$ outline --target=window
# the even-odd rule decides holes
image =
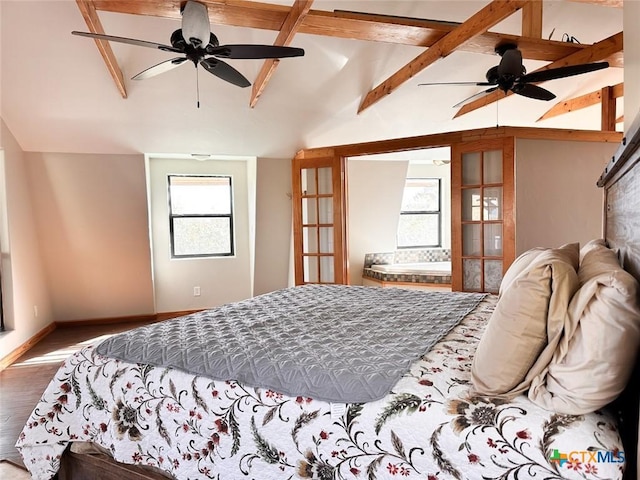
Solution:
[[[232,198],[232,185],[230,176],[169,175],[169,211],[171,246],[171,253],[173,258],[212,256],[234,256]]]
[[[441,246],[441,180],[437,178],[407,178],[403,195],[397,237],[398,248],[435,247]]]

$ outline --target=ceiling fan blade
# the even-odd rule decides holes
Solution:
[[[497,84],[489,82],[431,82],[429,83],[421,83],[417,86],[427,86],[442,85],[465,86],[493,86]]]
[[[200,64],[210,73],[226,81],[243,88],[251,85],[251,83],[238,71],[230,65],[220,60],[214,58],[210,58],[201,61]]]
[[[86,37],[101,40],[111,41],[145,47],[152,48],[175,53],[183,53],[182,51],[171,46],[141,40],[95,33],[72,31],[71,33],[74,35]]]
[[[209,45],[206,50],[207,54],[218,57],[234,59],[267,59],[291,57],[303,56],[305,52],[300,48],[283,46],[267,45],[239,44],[232,45],[214,46]]]
[[[208,45],[210,37],[210,27],[209,18],[206,5],[195,1],[187,1],[182,10],[182,33],[185,41],[195,47]]]
[[[187,59],[186,57],[176,57],[176,58],[164,61],[146,69],[142,71],[133,77],[132,76],[132,80],[141,80],[149,78],[155,76],[173,69],[183,64]]]
[[[518,79],[518,83],[535,83],[572,76],[599,70],[609,67],[609,62],[598,62],[596,63],[592,63],[575,65],[555,68],[531,73],[524,75]]]
[[[539,86],[527,83],[518,83],[513,86],[512,91],[516,94],[535,99],[548,101],[556,98],[556,95],[549,91]]]
[[[494,86],[494,87],[488,89],[477,93],[471,96],[466,98],[460,102],[453,106],[453,108],[456,108],[460,107],[473,100],[475,100],[491,93],[499,88],[498,86]]]

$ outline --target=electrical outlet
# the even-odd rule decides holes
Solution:
[[[39,313],[38,308],[38,306],[36,305],[33,306],[34,313],[34,317],[36,317],[37,318]]]
[[[201,290],[200,286],[194,286],[193,289],[193,296],[200,296],[201,294]]]

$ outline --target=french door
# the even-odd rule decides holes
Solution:
[[[295,273],[295,285],[312,283],[333,284],[348,284],[348,272],[346,226],[346,161],[343,157],[297,158],[293,159],[292,185]]]
[[[514,158],[514,137],[501,138],[452,145],[452,290],[497,293],[504,273],[515,258],[515,235]]]

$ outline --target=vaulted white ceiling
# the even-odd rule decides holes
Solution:
[[[290,158],[301,148],[358,142],[499,125],[600,129],[600,109],[598,105],[535,123],[554,103],[624,81],[622,67],[544,83],[544,87],[558,95],[556,101],[543,102],[514,95],[455,119],[453,105],[482,89],[474,86],[444,86],[418,87],[418,83],[440,81],[483,81],[486,70],[498,63],[499,56],[458,51],[438,61],[409,80],[390,95],[358,114],[358,107],[367,93],[425,50],[420,47],[298,33],[290,45],[305,48],[305,57],[282,59],[254,109],[249,106],[251,88],[237,88],[199,69],[200,109],[196,108],[196,71],[190,64],[144,81],[129,81],[134,74],[169,58],[171,54],[141,47],[112,43],[113,52],[124,75],[128,98],[122,99],[92,39],[71,36],[71,30],[88,30],[75,0],[0,0],[1,42],[1,115],[24,151],[114,153],[202,153]],[[565,33],[585,44],[593,44],[622,30],[623,9],[588,3],[544,0],[542,37],[560,41]],[[418,18],[462,22],[486,5],[486,1],[437,1],[433,0],[349,1],[315,0],[311,9],[330,11],[335,9]],[[98,12],[105,33],[167,44],[171,33],[181,25],[177,19]],[[211,25],[221,44],[246,43],[274,44],[278,31],[223,25]],[[253,83],[264,62],[257,60],[232,60],[228,61]],[[521,35],[521,13],[516,13],[494,27],[490,31]],[[548,62],[524,60],[529,72]],[[288,7],[293,1],[270,1]],[[620,113],[623,109],[623,99],[618,99]]]

